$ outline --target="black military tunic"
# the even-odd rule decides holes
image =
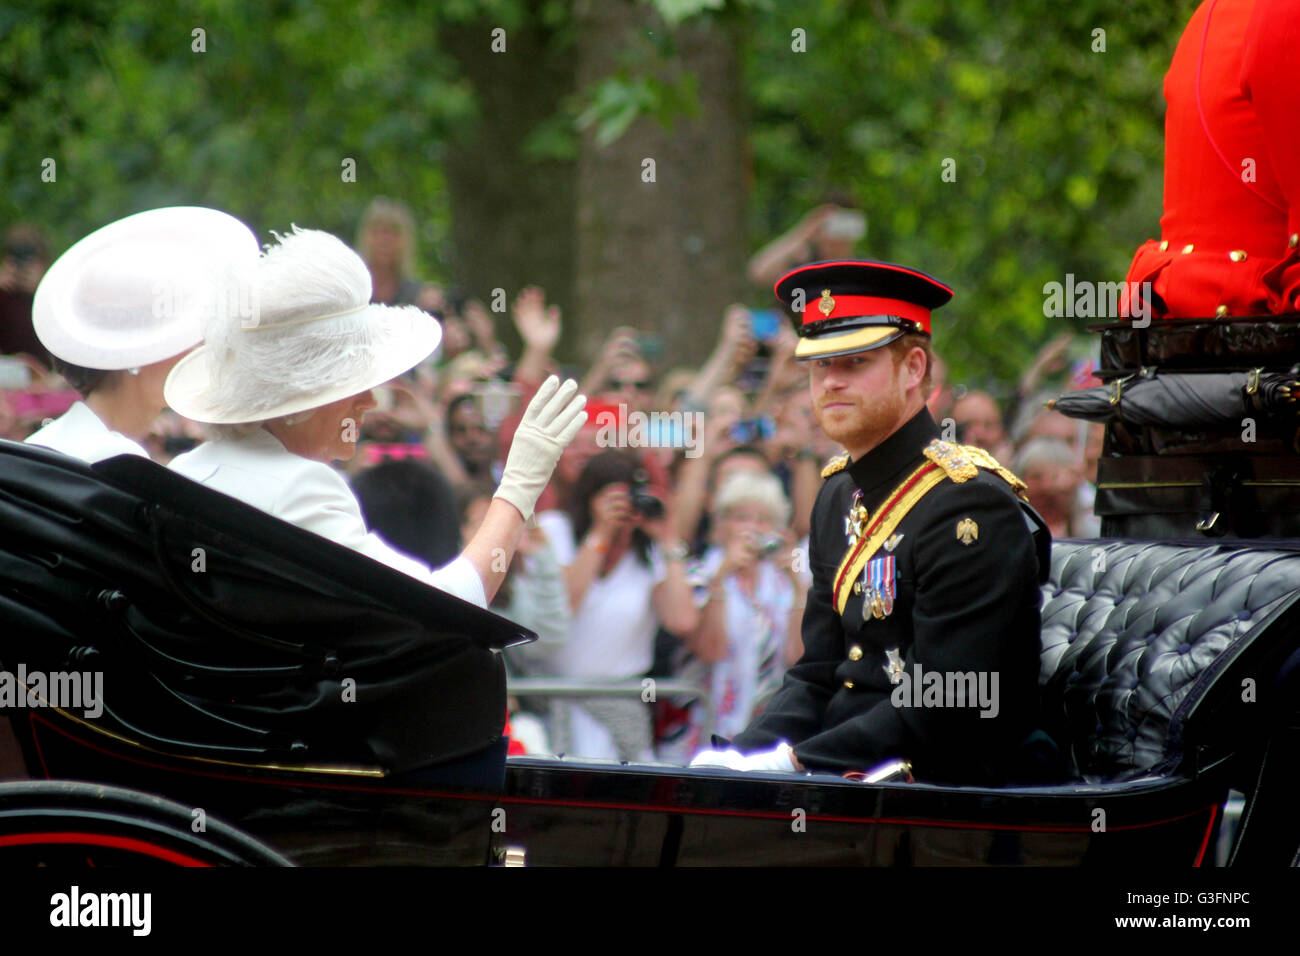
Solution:
[[[894,489],[928,460],[923,451],[941,432],[925,408],[879,446],[825,480],[812,511],[809,552],[813,579],[802,623],[804,652],[766,708],[732,744],[743,751],[769,749],[785,739],[809,770],[863,770],[894,756],[911,760],[917,779],[974,784],[996,783],[1015,778],[1023,741],[1036,729],[1038,720],[1040,562],[1045,562],[1047,537],[1040,518],[1020,500],[1006,480],[983,468],[959,483],[946,476],[911,508],[876,554],[874,559],[853,583],[842,615],[833,599],[834,579],[850,545],[845,519],[856,502],[873,518]],[[932,672],[961,695],[922,695]],[[866,595],[881,593],[882,569],[889,571],[888,600],[872,609]],[[985,681],[983,704],[970,679]]]

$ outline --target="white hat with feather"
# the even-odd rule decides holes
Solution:
[[[376,387],[412,368],[433,353],[441,340],[441,327],[435,319],[415,306],[393,307],[370,303],[373,282],[363,259],[331,233],[296,228],[265,251],[255,266],[251,312],[215,317],[207,326],[205,343],[178,363],[166,380],[164,392],[167,403],[177,413],[195,421],[213,424],[241,424],[268,420],[317,408]]]

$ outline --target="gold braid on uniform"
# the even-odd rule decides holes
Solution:
[[[1028,501],[1027,484],[1008,469],[1001,465],[993,456],[983,449],[975,446],[962,446],[970,458],[980,467],[995,473],[1009,484],[1018,497]]]
[[[882,503],[864,536],[848,548],[832,582],[833,601],[838,612],[843,614],[849,598],[849,584],[861,574],[867,563],[915,505],[931,490],[947,479],[962,483],[976,476],[980,467],[993,472],[1007,482],[1018,496],[1027,500],[1025,483],[999,463],[985,451],[975,446],[958,445],[935,438],[922,450],[927,461],[908,476]],[[847,462],[848,456],[831,460],[822,474],[828,476],[843,468]]]
[[[970,445],[958,445],[935,438],[923,451],[925,457],[939,465],[955,483],[960,483],[976,476],[978,467],[995,473],[1011,487],[1018,497],[1028,501],[1026,483],[1002,465],[984,449]]]
[[[845,468],[849,462],[850,458],[848,454],[832,457],[821,470],[821,477],[824,479],[828,478]]]

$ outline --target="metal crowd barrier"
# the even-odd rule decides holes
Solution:
[[[641,699],[645,689],[640,679],[619,681],[589,680],[570,678],[534,677],[509,677],[507,681],[508,693],[521,697],[560,697],[571,698],[594,697],[630,697]],[[696,699],[703,711],[701,740],[707,742],[714,729],[715,712],[707,689],[689,682],[664,678],[649,678],[654,681],[653,687],[655,698],[663,696],[687,696]]]

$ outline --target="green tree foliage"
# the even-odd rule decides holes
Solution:
[[[104,222],[141,209],[170,204],[201,204],[226,209],[263,231],[287,229],[291,222],[352,235],[362,208],[376,194],[398,195],[413,207],[429,248],[445,237],[448,217],[441,160],[442,144],[473,111],[467,91],[433,49],[430,26],[420,18],[419,5],[370,0],[278,0],[248,5],[209,0],[176,4],[31,0],[0,12],[0,221],[31,219],[46,225],[57,249]],[[48,156],[57,162],[57,182],[41,182],[41,160]],[[343,160],[356,161],[356,182],[343,181]]]
[[[1026,0],[1006,5],[967,0],[643,0],[653,2],[669,28],[657,41],[671,54],[675,26],[694,17],[736,17],[744,27],[744,81],[752,168],[749,234],[754,248],[790,226],[831,191],[847,192],[869,214],[869,231],[860,254],[914,264],[952,283],[958,296],[936,322],[937,343],[961,383],[1010,382],[1061,321],[1044,318],[1042,285],[1071,273],[1097,282],[1122,278],[1133,248],[1158,230],[1163,126],[1162,78],[1195,0]],[[379,193],[407,200],[421,225],[424,273],[444,279],[449,221],[443,146],[469,129],[481,107],[471,86],[435,44],[440,27],[496,22],[508,31],[539,17],[564,44],[577,0],[444,0],[268,0],[262,3],[23,0],[0,8],[0,221],[32,220],[46,225],[56,249],[108,220],[150,206],[191,202],[228,209],[263,231],[297,222],[351,235],[363,205]],[[691,77],[666,85],[633,60],[627,70],[569,98],[561,111],[528,134],[523,160],[573,161],[577,128],[594,127],[602,141],[615,139],[642,113],[666,125],[694,111]],[[40,180],[45,157],[57,161],[57,183]],[[341,163],[356,159],[356,183],[343,182]],[[795,29],[804,31],[806,52],[791,50]],[[955,161],[955,182],[942,179],[945,158]],[[196,52],[194,30],[203,30],[204,52]]]
[[[1068,4],[1039,0],[995,5],[974,0],[806,0],[763,8],[750,18],[746,84],[751,96],[754,168],[751,234],[759,242],[788,228],[832,189],[849,193],[868,214],[870,231],[858,249],[863,255],[915,265],[953,284],[957,296],[936,317],[936,344],[952,365],[951,380],[973,384],[1014,381],[1038,347],[1068,320],[1043,317],[1043,285],[1073,272],[1080,280],[1119,281],[1137,244],[1158,232],[1163,158],[1163,75],[1196,0],[1076,0]],[[806,52],[792,52],[792,30],[805,30]],[[955,160],[955,182],[942,179],[944,159]],[[1093,52],[1100,34],[1104,30],[1105,52]]]

